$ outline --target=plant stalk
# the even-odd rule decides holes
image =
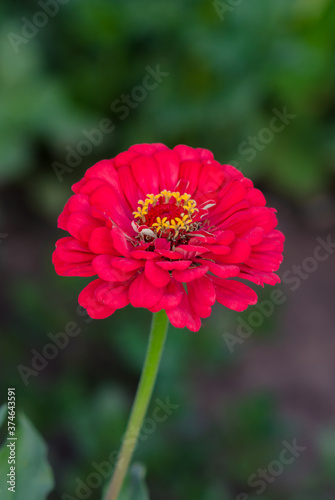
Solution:
[[[128,423],[117,462],[105,500],[117,500],[135,448],[137,443],[142,424],[147,411],[152,394],[165,342],[169,321],[167,316],[164,310],[153,314],[152,322],[148,346],[140,380]]]

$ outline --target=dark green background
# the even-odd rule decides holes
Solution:
[[[84,480],[92,470],[91,461],[102,461],[119,446],[140,372],[150,324],[150,312],[128,308],[105,320],[91,322],[77,312],[77,295],[88,279],[57,277],[50,262],[55,240],[64,235],[56,229],[56,218],[70,194],[70,188],[96,160],[113,156],[138,142],[162,142],[172,147],[180,143],[212,149],[218,162],[235,164],[265,192],[271,205],[278,209],[279,225],[288,237],[282,273],[313,255],[317,238],[334,234],[335,124],[335,3],[331,0],[253,0],[216,2],[195,0],[145,1],[71,0],[29,39],[13,48],[13,34],[23,36],[24,25],[42,9],[36,1],[3,1],[0,8],[0,144],[1,208],[0,219],[2,274],[1,401],[9,385],[17,386],[17,406],[24,411],[46,439],[57,486],[49,500],[59,499],[63,493],[74,494],[76,476]],[[226,331],[236,335],[238,316],[247,321],[251,310],[241,315],[218,306],[197,335],[171,328],[155,395],[181,406],[141,444],[135,456],[148,466],[147,480],[153,500],[233,500],[241,492],[266,500],[329,500],[334,498],[335,457],[334,338],[334,254],[330,256],[293,291],[287,284],[280,285],[287,299],[233,354],[229,352],[223,336]],[[31,366],[32,348],[40,352],[48,341],[48,333],[62,332],[69,320],[77,323],[82,332],[53,360],[25,386],[17,371],[17,365]],[[279,457],[283,441],[296,438],[307,450],[258,496],[247,478]],[[76,150],[84,138],[83,131],[96,129],[104,118],[112,120],[115,130],[60,179],[54,172],[54,162],[64,163],[68,145]],[[121,113],[111,109],[112,103],[141,84],[148,70],[157,66],[169,75],[122,119]],[[246,154],[246,142],[269,126],[276,110],[285,110],[296,117],[267,143]],[[269,298],[270,287],[260,291],[261,300]],[[91,500],[101,499],[101,491],[94,491]]]

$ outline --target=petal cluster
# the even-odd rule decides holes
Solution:
[[[57,273],[64,276],[93,276],[97,277],[79,294],[79,302],[93,319],[105,318],[127,305],[146,308],[153,312],[165,309],[171,323],[176,327],[199,331],[202,319],[210,316],[212,307],[216,301],[235,311],[242,311],[258,301],[254,290],[242,282],[241,279],[263,286],[267,284],[274,285],[280,281],[276,273],[282,261],[284,235],[276,229],[277,221],[274,209],[266,207],[265,198],[241,172],[229,165],[220,165],[208,150],[180,145],[171,150],[163,144],[142,144],[133,146],[113,159],[101,161],[86,171],[84,178],[72,187],[75,194],[69,199],[58,219],[58,226],[71,234],[57,241],[53,262]]]

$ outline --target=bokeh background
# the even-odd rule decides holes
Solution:
[[[331,0],[236,1],[176,0],[165,2],[126,0],[72,0],[56,4],[42,27],[41,4],[31,0],[3,1],[0,7],[0,150],[1,208],[0,219],[2,275],[1,286],[1,401],[6,399],[8,385],[17,387],[17,408],[24,412],[45,440],[56,485],[48,499],[59,500],[66,493],[75,497],[76,477],[84,481],[92,471],[92,461],[101,462],[119,447],[140,373],[150,326],[150,312],[128,308],[105,320],[91,322],[77,307],[77,296],[88,280],[57,277],[50,262],[55,240],[64,235],[56,227],[56,218],[70,194],[70,186],[82,177],[86,169],[100,159],[111,157],[138,142],[162,142],[172,147],[180,143],[211,149],[219,162],[235,164],[265,192],[270,205],[277,207],[280,228],[287,235],[285,258],[280,274],[288,277],[279,288],[287,298],[244,339],[229,349],[227,333],[236,336],[240,318],[250,325],[253,308],[240,315],[218,306],[197,335],[171,328],[154,396],[180,406],[144,438],[134,457],[147,466],[147,483],[153,500],[255,500],[333,500],[335,493],[335,338],[334,293],[335,251],[329,250],[328,257],[307,272],[300,270],[318,246],[317,238],[335,238],[335,3]],[[33,348],[41,352],[52,333],[62,332],[69,321],[76,322],[81,331],[41,372],[30,376],[26,386],[17,370],[19,365],[31,366]],[[250,482],[250,477],[279,458],[284,443],[295,440],[304,450],[275,477],[271,475],[262,494]],[[59,175],[70,147],[79,152],[86,131],[97,129],[105,118],[111,120],[114,130],[104,134],[100,143],[79,154],[78,164]],[[164,75],[152,91],[134,90],[157,65]],[[291,115],[280,131],[266,132],[277,112]],[[119,107],[122,94],[133,96],[122,113]],[[270,287],[260,291],[260,301],[270,299]],[[101,488],[93,491],[89,499],[101,500]]]

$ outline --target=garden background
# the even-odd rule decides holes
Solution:
[[[172,147],[180,143],[211,149],[220,163],[232,163],[265,192],[270,206],[278,208],[279,227],[287,236],[283,267],[280,301],[269,286],[260,291],[260,304],[239,315],[219,305],[197,334],[170,328],[162,365],[145,428],[135,459],[146,465],[150,498],[157,500],[333,500],[335,493],[335,381],[334,249],[329,242],[335,240],[335,3],[331,0],[285,0],[270,2],[263,0],[171,0],[167,2],[124,0],[3,1],[0,6],[0,54],[0,252],[3,265],[1,293],[1,365],[0,402],[7,401],[7,387],[16,387],[17,410],[24,413],[46,443],[56,485],[48,500],[60,500],[64,494],[75,496],[78,479],[86,483],[96,464],[107,460],[113,450],[118,450],[142,366],[151,319],[148,311],[127,307],[106,320],[90,321],[78,307],[76,298],[88,279],[57,277],[50,260],[55,241],[64,234],[56,228],[56,219],[70,194],[70,186],[82,177],[86,169],[100,159],[112,157],[137,142],[162,142]],[[35,370],[32,364],[37,352],[41,354],[53,335],[73,327],[77,325],[65,348]],[[283,449],[297,442],[300,450],[289,464],[281,461]],[[31,471],[32,491],[23,500],[35,500],[33,483],[51,475],[49,469],[36,478]],[[164,406],[167,418],[159,421],[153,417],[157,405]],[[101,487],[91,488],[88,499],[101,500]],[[35,448],[26,441],[26,453]]]

